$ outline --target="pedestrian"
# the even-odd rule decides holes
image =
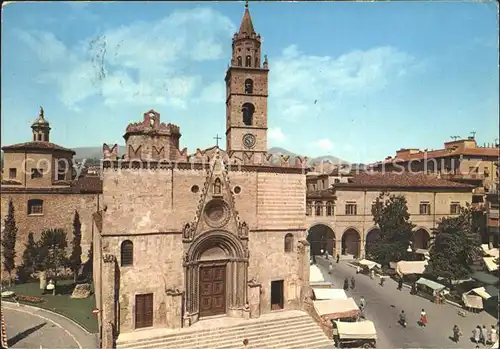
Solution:
[[[460,330],[458,326],[455,324],[453,328],[453,341],[456,343],[460,342],[459,341],[460,336],[462,335]]]
[[[416,283],[413,283],[412,285],[410,294],[414,295],[417,294],[417,288]]]
[[[358,265],[356,269],[356,274],[359,274],[361,270],[360,266]]]
[[[491,343],[495,343],[497,340],[497,332],[495,326],[496,325],[492,325],[490,330],[490,334],[489,339]]]
[[[481,339],[483,344],[484,344],[485,346],[488,341],[488,331],[485,325],[484,324],[481,330]]]
[[[329,269],[328,274],[331,275],[333,270],[333,263],[330,262],[329,265]]]
[[[354,289],[355,287],[355,278],[353,277],[351,277],[351,289]]]
[[[312,256],[312,261],[315,266],[317,263],[315,255]]]
[[[383,275],[380,275],[380,286],[383,286],[385,279]]]
[[[337,253],[336,262],[338,264],[340,259],[340,255],[338,254]]]
[[[426,327],[426,326],[428,322],[427,316],[425,311],[423,308],[420,314],[420,322],[421,326]]]
[[[375,276],[375,273],[373,269],[372,269],[370,273],[370,278],[373,280]]]
[[[366,302],[363,296],[361,296],[360,301],[360,308],[363,309],[365,308],[366,304]]]
[[[399,290],[401,291],[403,286],[403,282],[402,278],[399,278],[398,281],[398,290]]]
[[[349,287],[348,280],[349,279],[345,278],[344,283],[344,288],[343,286],[344,291],[347,291]]]
[[[480,340],[481,330],[480,332],[480,328],[479,326],[475,328],[474,327],[473,334],[474,342],[477,344],[479,344]]]

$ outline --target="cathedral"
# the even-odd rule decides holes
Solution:
[[[102,205],[94,218],[94,278],[103,347],[118,335],[146,328],[175,328],[188,327],[199,321],[211,321],[214,317],[257,318],[262,314],[283,310],[303,309],[302,299],[309,285],[309,246],[306,239],[306,158],[274,157],[267,153],[267,110],[269,65],[266,56],[262,61],[261,36],[255,32],[247,4],[239,30],[232,38],[232,56],[225,76],[226,88],[226,150],[216,146],[190,154],[180,147],[180,126],[162,122],[156,110],[146,111],[142,121],[128,125],[125,134],[126,148],[124,156],[118,156],[116,147],[104,145]]]

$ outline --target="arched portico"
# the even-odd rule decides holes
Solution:
[[[380,239],[381,238],[380,234],[380,230],[377,228],[372,228],[367,232],[365,240],[365,250],[366,254],[369,254],[374,243]]]
[[[412,245],[414,249],[423,249],[425,250],[429,248],[430,234],[427,229],[423,228],[424,227],[419,227],[414,230],[412,240],[413,244]]]
[[[244,307],[246,302],[248,265],[248,251],[234,234],[226,231],[211,231],[202,234],[195,239],[184,256],[185,280],[185,287],[186,291],[185,298],[185,319],[189,319],[189,324],[196,322],[200,317],[221,314],[237,317],[242,317]]]
[[[342,235],[342,255],[352,255],[355,257],[359,257],[361,253],[361,236],[358,231],[354,228],[348,228]]]
[[[322,250],[327,251],[329,255],[334,256],[336,255],[335,242],[335,234],[332,228],[325,224],[315,224],[309,228],[308,232],[307,239],[310,245],[310,255],[320,255]]]

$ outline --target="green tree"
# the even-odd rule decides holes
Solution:
[[[29,232],[28,237],[28,241],[25,245],[25,249],[23,253],[22,260],[22,265],[31,275],[35,272],[38,259],[38,249],[37,245],[35,241],[33,232]]]
[[[405,197],[401,195],[391,195],[383,191],[377,198],[372,208],[373,221],[378,227],[380,231],[380,238],[369,245],[367,253],[374,260],[383,265],[387,265],[391,262],[397,262],[406,258],[408,255],[407,249],[412,238],[412,230],[415,226],[410,221],[410,216],[408,212],[407,202]]]
[[[8,213],[4,221],[4,229],[2,233],[2,242],[1,240],[3,259],[3,265],[4,269],[8,272],[9,276],[9,288],[11,285],[12,277],[12,273],[15,268],[15,264],[16,250],[15,252],[16,239],[18,228],[17,228],[14,214],[15,212],[14,206],[12,200],[9,200]]]
[[[44,230],[38,243],[39,259],[41,269],[46,271],[51,270],[54,276],[57,277],[58,271],[60,268],[66,266],[67,262],[67,256],[66,252],[67,244],[67,237],[65,231],[62,229],[56,228],[58,229],[52,229]]]
[[[82,252],[81,243],[81,224],[79,215],[78,211],[75,210],[73,225],[72,251],[69,260],[69,264],[74,276],[74,282],[76,283],[82,263],[81,256]]]
[[[481,255],[480,236],[480,226],[475,223],[474,215],[474,211],[469,205],[461,208],[459,216],[448,218],[443,218],[434,232],[431,242],[429,254],[430,257],[429,264],[430,271],[435,275],[446,279],[450,284],[452,280],[458,280],[467,278],[472,273],[471,266],[477,257]]]

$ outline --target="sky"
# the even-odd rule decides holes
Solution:
[[[249,7],[255,29],[262,37],[262,50],[269,62],[268,147],[281,147],[298,154],[310,156],[333,155],[352,162],[373,162],[394,154],[400,148],[438,149],[453,136],[467,137],[474,130],[479,144],[492,143],[499,137],[498,6],[496,1],[476,2],[385,2],[250,2]],[[63,2],[15,3],[4,5],[2,10],[1,145],[31,141],[31,125],[42,105],[51,124],[51,141],[66,147],[99,146],[103,144],[124,144],[123,135],[128,123],[142,121],[143,112],[153,109],[161,113],[161,121],[179,125],[182,133],[181,148],[187,147],[190,153],[215,145],[215,137],[225,135],[225,73],[231,57],[231,38],[239,27],[244,10],[244,2]]]

